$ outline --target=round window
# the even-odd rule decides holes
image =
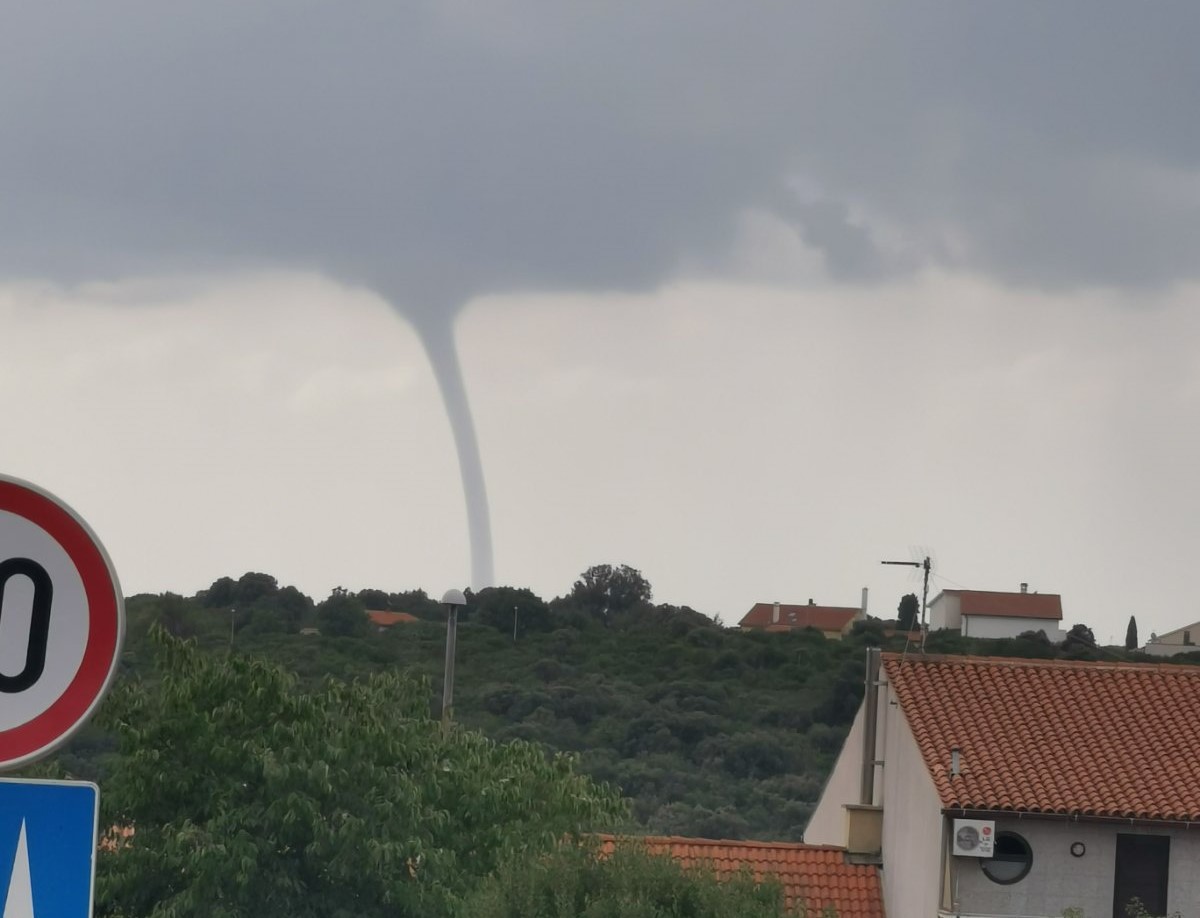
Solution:
[[[1032,851],[1027,841],[1021,836],[1012,832],[998,832],[995,838],[993,858],[980,859],[980,866],[987,877],[994,882],[1001,884],[1012,884],[1020,881],[1027,875],[1032,865]]]

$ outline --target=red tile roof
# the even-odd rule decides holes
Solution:
[[[1048,619],[1062,621],[1061,595],[1056,594],[1022,593],[964,590],[944,590],[943,595],[959,597],[961,614],[965,616],[987,616]]]
[[[773,622],[774,603],[760,603],[755,604],[739,623],[741,628],[759,628],[776,631],[810,627],[823,631],[834,631],[839,632],[846,628],[860,612],[859,608],[843,607],[831,607],[808,604],[801,605],[789,604],[780,604],[779,622]]]
[[[1013,811],[1200,822],[1200,668],[1167,664],[1132,664],[884,654],[884,668],[940,796],[943,808]],[[951,749],[960,749],[960,775],[950,775]]]
[[[839,918],[885,918],[878,870],[875,866],[849,864],[842,848],[793,843],[719,840],[678,837],[647,837],[641,840],[652,854],[669,854],[685,868],[700,867],[713,870],[719,878],[731,878],[745,868],[758,880],[771,875],[782,884],[788,908],[802,901],[813,914],[831,905]],[[615,839],[611,836],[602,836],[602,850],[607,853],[613,850]]]
[[[401,612],[379,611],[367,611],[367,616],[373,624],[379,627],[390,627],[399,623],[411,623],[419,621],[417,617],[408,613]]]

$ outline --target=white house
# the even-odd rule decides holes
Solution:
[[[1061,596],[1054,594],[1028,593],[1026,584],[1021,584],[1020,592],[1004,592],[965,590],[944,590],[929,605],[929,630],[949,629],[961,631],[963,637],[994,638],[1010,638],[1029,631],[1044,631],[1050,640],[1057,641],[1064,637],[1061,627],[1062,609]]]
[[[1141,648],[1142,652],[1157,656],[1170,656],[1180,653],[1200,651],[1200,621],[1161,635],[1152,634],[1150,640]]]
[[[1074,908],[1088,918],[1127,918],[1126,903],[1136,895],[1153,916],[1179,912],[1184,918],[1200,918],[1200,667],[886,654],[867,671],[877,673],[805,833],[806,844],[846,844],[853,858],[880,863],[886,913],[897,918],[944,918],[973,916],[1055,918]]]

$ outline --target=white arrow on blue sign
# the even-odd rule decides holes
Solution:
[[[92,918],[98,820],[99,788],[91,783],[0,779],[0,903],[4,903],[0,918]]]

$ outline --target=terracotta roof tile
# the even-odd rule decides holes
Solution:
[[[959,597],[961,614],[965,616],[988,616],[1048,619],[1062,621],[1061,595],[1056,594],[1022,593],[964,590],[944,590],[943,595]]]
[[[1200,821],[1200,673],[1200,668],[1163,664],[1130,664],[884,654],[884,668],[946,809],[1003,810],[1160,820]],[[961,754],[960,775],[949,775],[951,750],[957,746]]]
[[[780,604],[779,622],[773,622],[774,603],[756,603],[738,624],[742,628],[762,628],[775,631],[811,627],[824,631],[842,631],[860,613],[860,609],[851,607],[832,607],[813,605]]]
[[[802,901],[812,913],[831,905],[839,918],[885,918],[878,870],[875,866],[849,864],[842,848],[791,843],[721,840],[675,837],[647,837],[642,840],[650,852],[658,854],[668,853],[685,868],[701,866],[713,870],[719,878],[733,877],[746,867],[757,880],[772,875],[782,884],[788,908]],[[603,836],[603,850],[611,853],[616,839],[611,836]]]
[[[399,623],[411,623],[419,621],[417,617],[408,613],[373,610],[369,610],[366,614],[371,622],[379,627],[389,627]]]

